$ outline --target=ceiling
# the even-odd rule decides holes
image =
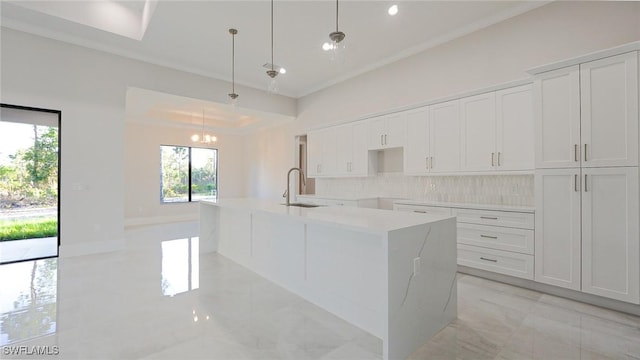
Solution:
[[[160,124],[167,126],[173,126],[183,128],[214,130],[218,133],[245,134],[284,124],[293,120],[293,117],[270,113],[244,108],[239,106],[235,107],[228,104],[223,104],[138,88],[131,87],[127,90],[126,103],[126,117],[129,122]]]
[[[14,1],[2,0],[2,26],[105,51],[181,70],[229,81],[231,77],[231,37],[228,32],[229,27],[238,29],[236,40],[236,83],[266,90],[269,80],[262,65],[270,61],[270,1],[176,1],[154,0],[126,1]],[[322,50],[322,44],[328,40],[328,34],[335,30],[335,1],[276,1],[274,7],[274,63],[287,68],[287,73],[277,76],[280,94],[298,98],[344,80],[543,5],[548,1],[386,1],[344,0],[340,2],[340,30],[346,34],[344,61],[332,61],[329,53]],[[395,2],[400,7],[397,16],[389,16],[386,9]]]

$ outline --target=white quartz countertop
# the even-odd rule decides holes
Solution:
[[[415,200],[408,200],[403,199],[394,201],[394,204],[419,205],[443,207],[454,208],[476,209],[481,210],[486,210],[507,211],[518,212],[535,213],[535,207],[525,206],[511,206],[507,205],[485,204],[462,203],[446,202],[425,201]]]
[[[333,196],[329,195],[325,196],[326,195],[303,194],[305,195],[296,195],[297,198],[312,199],[322,199],[339,200],[352,201],[378,199],[378,197],[374,196]]]
[[[215,201],[200,201],[201,205],[205,205],[262,212],[288,217],[295,221],[301,221],[312,224],[330,225],[358,231],[378,234],[385,233],[395,230],[429,223],[453,217],[439,215],[398,212],[386,210],[337,206],[324,206],[312,208],[306,208],[290,206],[288,207],[276,201],[250,198],[238,198],[236,199],[219,199]]]

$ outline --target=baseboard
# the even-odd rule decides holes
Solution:
[[[65,245],[61,244],[59,248],[59,257],[72,257],[89,255],[106,253],[120,251],[125,249],[125,239],[116,239],[118,240],[86,242],[69,245]]]
[[[176,215],[166,216],[142,217],[129,218],[125,219],[125,228],[139,226],[151,225],[171,223],[180,222],[193,222],[199,220],[199,213],[193,214]]]
[[[522,279],[465,266],[458,265],[458,272],[484,278],[491,280],[529,289],[556,296],[562,297],[581,302],[630,314],[640,316],[640,305],[634,304],[590,294],[583,293],[578,291],[562,288],[551,285],[539,283],[532,280]]]

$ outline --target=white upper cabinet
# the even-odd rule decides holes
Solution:
[[[532,86],[530,84],[496,91],[495,95],[496,103],[496,162],[497,170],[505,171],[516,170],[534,170],[534,134]]]
[[[461,125],[461,158],[463,171],[486,171],[491,170],[497,166],[496,135],[495,98],[495,93],[491,92],[475,96],[460,99]]]
[[[532,171],[534,167],[534,160],[532,100],[531,85],[519,86],[460,99],[461,123],[461,151],[462,171],[469,172],[504,171]]]
[[[369,168],[368,160],[367,139],[367,131],[370,124],[363,122],[358,122],[310,132],[307,139],[308,145],[307,153],[308,163],[308,176],[313,177],[335,177],[358,176],[367,176]]]
[[[405,112],[401,112],[395,114],[377,117],[368,121],[369,125],[368,145],[370,150],[375,150],[388,148],[403,147],[405,142]]]
[[[631,52],[540,74],[536,77],[534,89],[534,112],[536,128],[536,168],[604,167],[613,166],[638,166],[638,52]]]
[[[582,167],[619,166],[638,166],[638,57],[637,52],[632,52],[587,63],[580,65],[581,111]]]
[[[428,107],[424,107],[408,112],[406,118],[406,142],[404,152],[404,173],[410,175],[421,175],[429,172],[429,114]]]
[[[312,177],[329,176],[336,175],[337,170],[336,161],[337,151],[336,147],[337,143],[336,134],[336,128],[328,128],[321,130],[310,132],[307,139],[308,145],[307,151],[308,153],[308,176]]]
[[[535,155],[536,168],[567,168],[580,166],[580,97],[579,66],[573,66],[552,71],[538,75],[534,82],[534,108],[535,130]]]
[[[332,175],[341,176],[345,176],[349,174],[353,157],[353,136],[354,134],[352,125],[343,125],[335,128],[336,146],[336,162],[335,173]]]
[[[456,172],[460,171],[460,155],[461,143],[459,107],[460,100],[455,100],[429,106],[430,132],[429,137],[430,153],[429,160],[430,172],[434,173],[441,172]]]
[[[640,303],[640,246],[638,186],[638,167],[614,167],[612,168],[583,168],[582,217],[582,291],[636,304]]]

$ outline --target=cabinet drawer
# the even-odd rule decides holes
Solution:
[[[463,223],[458,223],[457,228],[457,239],[459,244],[464,244],[484,247],[494,249],[517,252],[525,254],[533,255],[534,249],[534,232],[533,230],[492,226]]]
[[[485,210],[465,209],[454,209],[454,215],[456,215],[458,223],[468,223],[484,225],[501,226],[506,227],[526,229],[534,229],[534,214],[530,213]]]
[[[339,206],[354,207],[358,207],[358,201],[354,200],[345,200],[329,199],[325,199],[325,205],[332,206]]]
[[[460,244],[457,246],[458,252],[458,264],[461,265],[499,273],[511,276],[533,280],[534,259],[532,255],[483,248],[481,247]]]
[[[451,209],[446,207],[429,206],[421,205],[398,204],[394,204],[394,211],[401,211],[421,213],[431,214],[438,215],[451,215]]]

